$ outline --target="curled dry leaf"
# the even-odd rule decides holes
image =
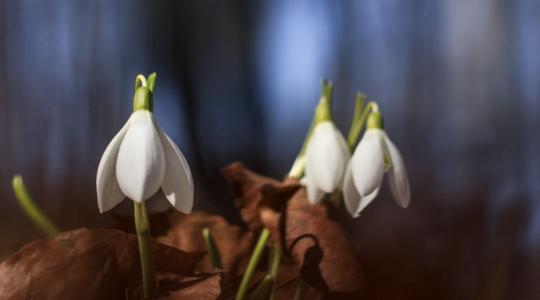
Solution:
[[[262,226],[259,215],[259,209],[262,207],[270,207],[277,211],[281,211],[285,206],[287,201],[300,187],[299,182],[292,180],[281,182],[274,179],[257,174],[249,170],[240,162],[235,162],[224,168],[223,173],[225,178],[231,186],[235,200],[235,205],[239,208],[243,220],[248,226],[250,230],[255,231],[261,230]]]
[[[136,236],[118,230],[104,229],[79,229],[60,234],[54,238],[35,241],[28,244],[0,264],[0,299],[133,299],[133,292],[140,283],[140,269]],[[197,290],[196,286],[204,287],[204,292],[219,295],[220,291],[219,274],[195,274],[196,264],[205,256],[202,252],[190,253],[155,242],[154,247],[155,260],[159,289],[157,299],[176,299],[175,295]]]

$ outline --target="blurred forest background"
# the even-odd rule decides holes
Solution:
[[[233,207],[231,194],[221,176],[222,166],[239,159],[258,172],[280,178],[286,174],[300,148],[320,92],[321,77],[335,81],[335,114],[339,128],[348,130],[355,94],[359,89],[380,102],[388,132],[407,160],[412,188],[412,205],[405,211],[394,205],[387,190],[357,219],[351,221],[351,232],[364,266],[366,295],[371,299],[537,299],[540,294],[540,134],[540,2],[534,0],[412,1],[387,0],[359,1],[285,0],[263,1],[59,1],[0,0],[0,229],[0,255],[5,256],[39,235],[19,209],[11,190],[12,174],[21,173],[38,203],[63,228],[107,226],[111,216],[98,214],[95,190],[95,178],[98,162],[107,144],[130,116],[135,74],[158,72],[154,109],[162,126],[182,148],[192,168],[196,184],[196,208],[220,213],[237,224],[240,218]]]

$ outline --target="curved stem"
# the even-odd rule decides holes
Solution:
[[[258,240],[255,248],[249,261],[245,272],[241,281],[239,289],[237,293],[236,300],[241,300],[245,299],[249,285],[250,281],[257,266],[264,250],[266,244],[269,238],[270,232],[266,227],[261,232],[260,236]]]
[[[21,207],[25,213],[34,223],[46,236],[50,237],[54,236],[60,232],[60,230],[43,212],[35,203],[32,198],[30,194],[24,184],[22,177],[19,175],[15,175],[12,182],[12,186],[17,199]]]
[[[137,234],[141,267],[142,274],[143,290],[144,298],[149,298],[155,293],[156,287],[156,283],[152,248],[149,222],[146,207],[144,203],[134,202],[135,225]]]
[[[145,87],[147,86],[147,82],[145,76],[141,74],[139,74],[136,76],[135,85],[135,91],[137,91],[137,89],[141,87]]]

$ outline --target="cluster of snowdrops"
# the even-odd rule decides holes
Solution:
[[[306,189],[309,202],[315,204],[324,201],[336,203],[343,202],[349,214],[356,218],[378,194],[386,172],[391,193],[399,206],[407,207],[410,200],[410,191],[406,168],[400,152],[384,131],[383,117],[376,102],[365,103],[365,95],[357,94],[350,130],[346,139],[334,123],[331,107],[333,84],[323,80],[321,97],[315,109],[313,120],[303,145],[287,177],[298,180]],[[153,263],[149,220],[145,202],[160,190],[175,209],[185,214],[191,213],[194,196],[194,184],[189,166],[179,147],[161,128],[153,113],[153,98],[156,76],[155,72],[146,78],[142,74],[136,77],[132,114],[104,151],[98,168],[96,181],[98,206],[101,213],[111,210],[127,197],[134,202],[134,218],[139,248],[139,255],[142,274],[142,289],[145,299],[153,296],[156,289],[156,280]],[[236,299],[242,300],[246,298],[249,283],[255,266],[260,258],[260,246],[268,237],[268,230],[263,230],[239,286]],[[209,232],[203,231],[209,254],[217,267],[219,263],[219,253]],[[36,212],[32,217],[37,224],[46,230],[55,231],[54,227]],[[17,176],[14,181],[15,192],[23,199],[25,193],[16,187],[23,183]]]

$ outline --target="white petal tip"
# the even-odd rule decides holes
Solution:
[[[193,186],[189,186],[183,193],[168,192],[167,194],[163,188],[162,189],[167,200],[174,208],[182,213],[186,214],[190,214],[192,212],[194,200],[194,193]]]
[[[323,191],[318,189],[318,188],[311,184],[306,185],[306,189],[308,201],[311,204],[315,204],[321,202],[321,201],[325,194]]]
[[[101,214],[102,214],[112,209],[118,205],[126,198],[121,195],[119,197],[115,199],[111,198],[107,199],[102,199],[98,197],[98,209],[100,213]]]
[[[404,199],[402,200],[397,202],[398,206],[399,206],[404,209],[408,208],[410,204],[410,199]]]

